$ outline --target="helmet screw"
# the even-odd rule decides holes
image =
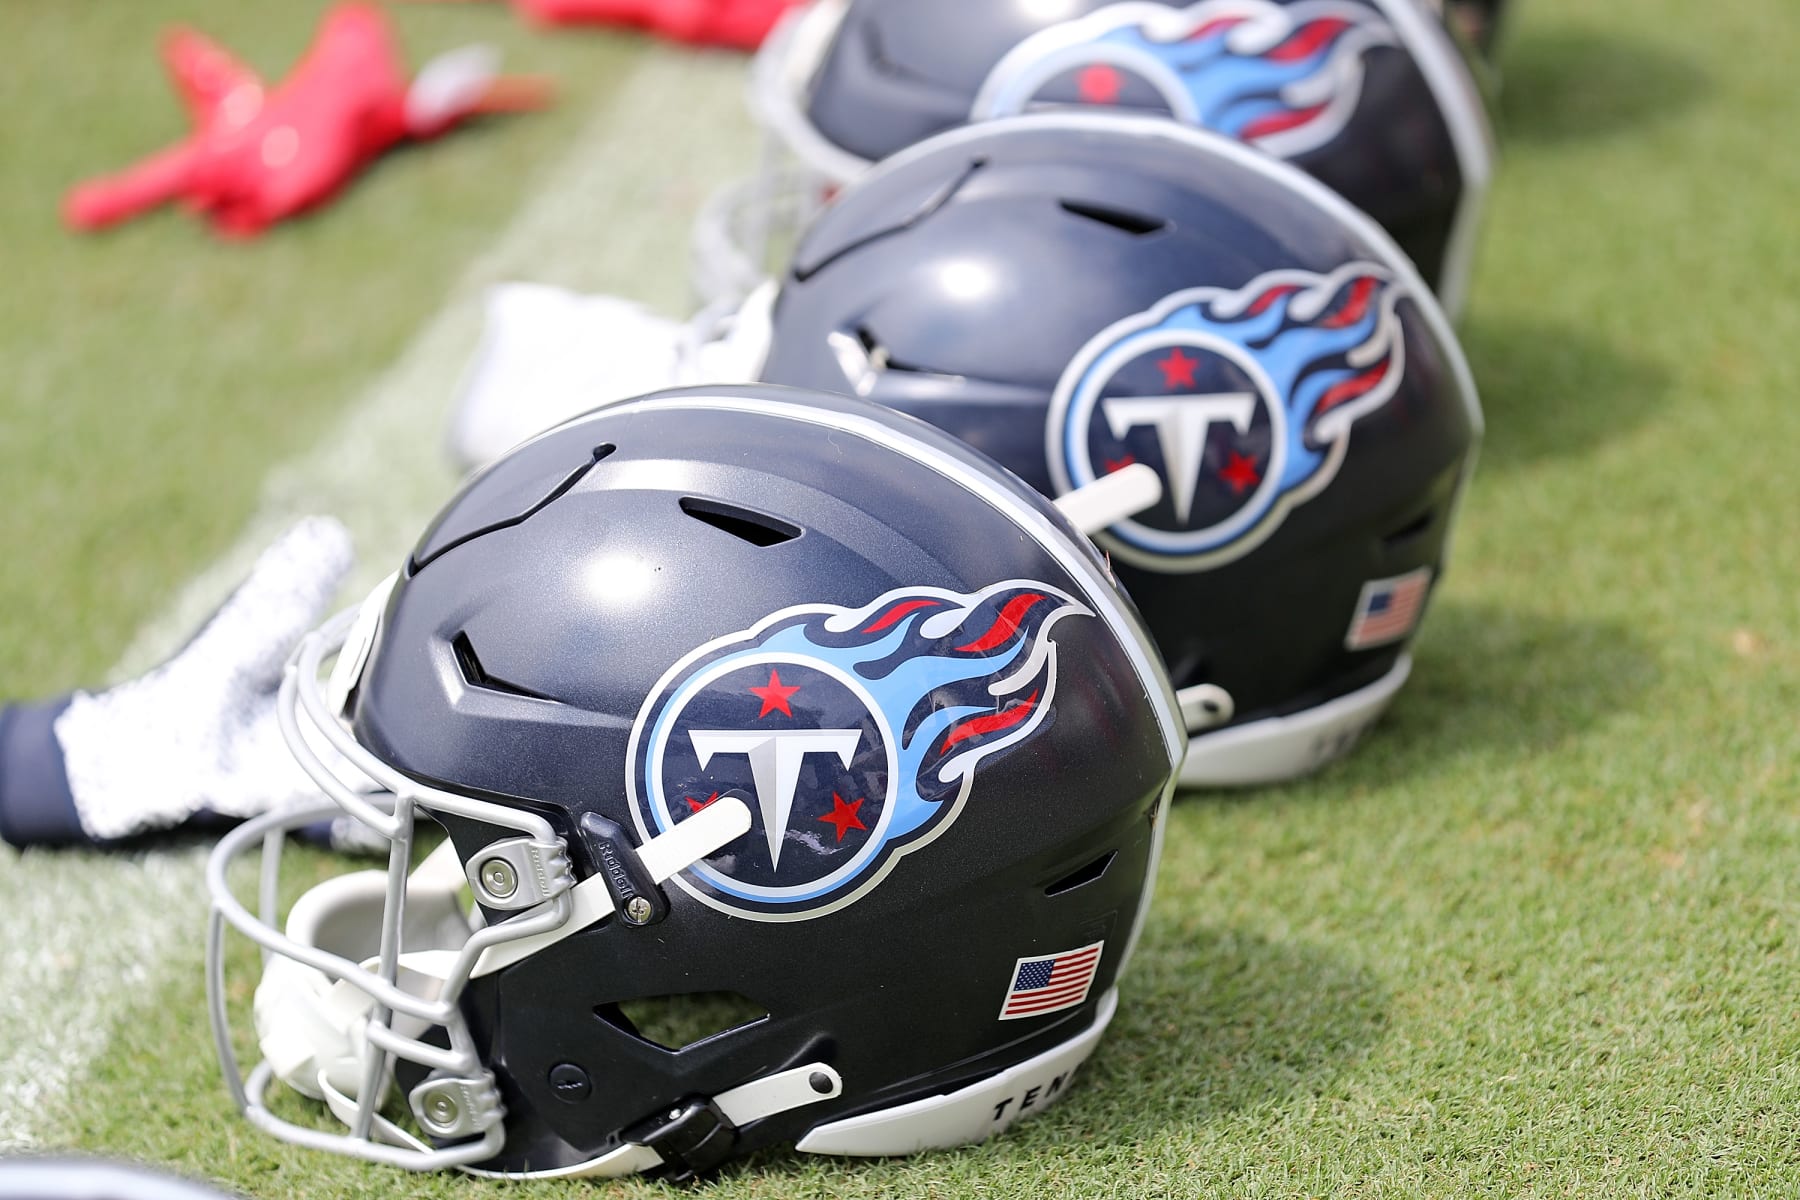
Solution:
[[[635,896],[626,902],[624,914],[628,922],[634,925],[642,925],[648,922],[653,914],[653,908],[649,900],[642,896]]]
[[[829,1076],[821,1071],[811,1072],[808,1078],[808,1083],[812,1090],[821,1095],[829,1094],[832,1089],[832,1082]]]
[[[509,898],[516,892],[518,883],[516,873],[512,865],[503,859],[497,857],[486,860],[481,866],[479,873],[482,886],[491,897],[502,900]]]
[[[430,1096],[425,1103],[425,1116],[433,1123],[439,1126],[448,1127],[456,1122],[459,1112],[459,1108],[455,1099],[448,1092],[440,1091]]]

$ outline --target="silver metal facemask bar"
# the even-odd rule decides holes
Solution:
[[[697,216],[690,238],[692,288],[703,304],[729,304],[743,298],[768,279],[780,277],[786,265],[776,256],[791,254],[801,232],[825,206],[832,185],[819,176],[800,168],[765,168],[754,175],[716,189]]]
[[[357,743],[329,706],[318,684],[322,663],[341,649],[356,614],[350,610],[303,640],[288,664],[279,697],[279,718],[285,741],[332,804],[272,813],[239,827],[222,839],[209,860],[206,877],[212,905],[207,948],[208,1001],[217,1051],[231,1097],[252,1123],[282,1140],[419,1171],[476,1163],[496,1156],[504,1142],[503,1115],[492,1073],[484,1069],[458,1001],[484,950],[559,929],[571,918],[573,877],[565,860],[545,902],[519,916],[474,931],[459,951],[435,998],[427,1000],[400,987],[402,928],[418,805],[515,831],[534,842],[559,842],[551,824],[535,814],[430,788],[391,769]],[[224,927],[227,923],[271,954],[289,958],[364,992],[373,1002],[362,1049],[361,1079],[344,1135],[299,1126],[272,1115],[264,1099],[274,1068],[264,1059],[245,1078],[231,1044],[224,988]],[[288,831],[346,813],[390,841],[379,955],[374,972],[343,956],[297,941],[278,931],[277,888],[281,850]],[[419,1123],[439,1136],[472,1138],[435,1150],[381,1119],[379,1110],[395,1060],[402,1058],[430,1069],[432,1077],[410,1097]],[[263,851],[259,915],[254,915],[233,896],[228,879],[231,864],[259,842]],[[301,713],[337,756],[384,791],[371,797],[347,785],[302,732]],[[396,1014],[447,1032],[448,1049],[403,1035],[391,1027]]]
[[[844,18],[848,0],[818,0],[791,10],[767,37],[752,64],[748,98],[751,112],[764,132],[756,174],[716,191],[697,217],[690,244],[693,289],[703,304],[740,300],[767,278],[778,277],[785,264],[775,258],[791,253],[793,243],[838,188],[861,175],[870,163],[836,146],[815,129],[803,109],[810,78]]]
[[[816,128],[806,111],[810,84],[849,11],[850,0],[816,0],[793,10],[772,30],[752,62],[748,101],[752,115],[779,145],[813,172],[838,185],[848,182],[864,172],[871,162],[838,146]]]

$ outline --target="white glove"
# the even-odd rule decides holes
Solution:
[[[202,814],[242,818],[320,795],[284,745],[276,718],[276,700],[285,661],[301,637],[322,619],[354,561],[348,532],[335,520],[314,517],[299,522],[263,553],[246,580],[177,656],[145,675],[96,695],[77,691],[58,712],[56,705],[10,711],[0,727],[0,831],[13,841],[109,841],[180,826]],[[66,793],[55,795],[58,780],[66,780]],[[71,802],[78,832],[67,819]]]
[[[767,344],[769,294],[751,298],[737,315],[718,319],[707,313],[685,325],[618,297],[583,294],[548,285],[509,282],[489,289],[484,335],[463,381],[450,432],[450,453],[464,467],[484,466],[526,439],[597,407],[668,387],[748,382],[759,372]]]

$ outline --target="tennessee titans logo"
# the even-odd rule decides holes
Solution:
[[[1023,113],[1042,103],[1122,104],[1166,109],[1176,120],[1237,138],[1281,158],[1293,158],[1332,141],[1346,125],[1362,97],[1364,57],[1372,48],[1399,44],[1397,34],[1376,12],[1355,0],[1308,0],[1286,5],[1268,0],[1206,0],[1183,8],[1142,0],[1130,0],[1042,30],[1021,42],[996,65],[979,92],[972,115],[976,120]]]
[[[821,605],[783,609],[747,631],[716,640],[688,655],[652,690],[632,731],[630,789],[634,821],[645,838],[668,829],[728,793],[742,797],[753,812],[752,831],[676,877],[675,882],[712,907],[763,920],[803,920],[847,905],[876,885],[902,856],[927,844],[951,826],[971,792],[979,765],[1017,748],[1053,720],[1057,665],[1051,630],[1063,617],[1094,615],[1060,590],[1030,581],[1009,581],[970,595],[923,587],[892,591],[857,610]]]
[[[1299,270],[1271,272],[1234,291],[1206,287],[1184,291],[1103,331],[1076,356],[1057,386],[1047,430],[1047,456],[1058,492],[1073,490],[1135,462],[1150,463],[1164,477],[1166,498],[1154,508],[1110,528],[1099,540],[1120,557],[1150,570],[1174,572],[1208,568],[1242,556],[1271,535],[1292,508],[1317,494],[1337,475],[1354,423],[1388,403],[1404,376],[1404,342],[1396,305],[1408,293],[1383,267],[1354,262],[1327,276]]]

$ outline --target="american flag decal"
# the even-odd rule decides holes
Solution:
[[[1087,997],[1101,958],[1105,941],[1098,942],[1050,956],[1022,957],[1016,963],[1014,974],[999,1016],[1001,1020],[1035,1017],[1077,1006]]]
[[[1430,589],[1433,573],[1431,567],[1423,567],[1403,575],[1365,582],[1345,640],[1346,649],[1357,650],[1383,645],[1405,638],[1417,625]]]

